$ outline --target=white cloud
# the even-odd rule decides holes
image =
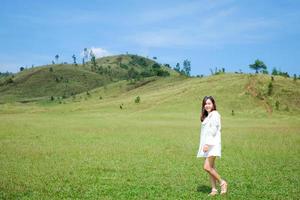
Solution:
[[[90,57],[90,55],[91,50],[97,59],[98,58],[112,55],[112,53],[111,53],[107,50],[103,48],[97,47],[90,47],[92,48],[88,48],[89,55]],[[84,55],[84,51],[83,51],[79,54],[83,57]]]
[[[257,17],[255,18],[239,17],[241,10],[236,5],[222,6],[224,5],[211,4],[210,9],[205,10],[198,6],[199,11],[190,21],[186,21],[183,23],[177,23],[166,26],[154,26],[155,29],[151,28],[138,32],[127,37],[126,39],[139,45],[144,48],[159,47],[170,47],[170,48],[178,46],[200,46],[221,47],[228,44],[239,44],[260,43],[272,39],[271,34],[280,27],[282,23],[279,19],[273,18],[261,18]],[[158,20],[164,20],[164,18],[158,17],[161,15],[157,15]],[[170,15],[175,18],[180,16],[180,14],[176,15]],[[192,6],[190,9],[194,9]]]
[[[174,4],[173,2],[168,6],[163,7],[165,8],[161,8],[144,12],[137,18],[137,22],[138,21],[144,24],[147,23],[154,23],[158,22],[174,20],[174,19],[179,18],[192,16],[196,14],[207,12],[208,12],[232,1],[230,0],[225,0],[221,1],[213,0],[194,0],[196,1],[183,2],[179,4]]]

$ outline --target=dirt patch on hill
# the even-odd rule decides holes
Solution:
[[[255,77],[249,77],[249,80],[245,87],[246,91],[252,96],[256,99],[257,99],[259,104],[262,105],[269,114],[272,114],[273,110],[272,107],[268,101],[267,96],[266,96],[260,91],[259,91],[258,87],[258,83]]]

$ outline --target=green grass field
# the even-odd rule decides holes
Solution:
[[[251,77],[240,74],[226,74],[201,78],[183,78],[177,77],[161,78],[139,87],[131,88],[123,81],[92,90],[88,97],[84,92],[74,98],[65,99],[60,105],[57,101],[44,101],[26,104],[16,103],[0,104],[0,199],[206,199],[210,189],[209,175],[203,170],[203,159],[196,158],[199,142],[200,126],[199,115],[202,97],[206,95],[214,95],[222,119],[222,158],[216,160],[216,168],[229,185],[227,197],[215,197],[220,199],[298,199],[300,190],[300,153],[299,82],[276,76],[274,84],[274,93],[266,99],[262,100],[250,95],[256,92],[263,92],[268,81],[266,76]],[[275,99],[281,102],[279,110],[275,110],[274,105]],[[138,104],[134,103],[135,96],[140,96],[142,101]],[[244,89],[251,85],[248,92]],[[118,108],[123,102],[123,109]],[[233,109],[235,116],[230,115]],[[267,112],[271,109],[272,113]]]

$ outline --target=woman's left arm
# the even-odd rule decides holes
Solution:
[[[213,113],[213,116],[212,114],[210,121],[211,119],[211,123],[210,123],[208,128],[207,131],[208,131],[206,137],[207,137],[206,140],[206,144],[209,145],[216,145],[218,141],[215,137],[220,126],[221,126],[221,122],[219,113]]]

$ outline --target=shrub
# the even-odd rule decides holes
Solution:
[[[167,71],[160,69],[158,70],[157,71],[157,76],[161,76],[165,77],[170,75],[171,74]]]
[[[273,86],[272,82],[269,82],[268,87],[268,95],[270,96],[271,95],[273,90]]]
[[[14,82],[12,78],[11,77],[9,78],[5,81],[5,84],[10,84]]]
[[[158,63],[154,63],[152,66],[153,69],[160,69],[161,67]]]
[[[132,66],[128,71],[127,77],[129,78],[127,79],[134,79],[139,75],[138,71],[136,71]]]
[[[154,76],[155,75],[153,71],[145,70],[146,71],[142,71],[141,74],[142,77],[147,77]]]
[[[275,105],[276,110],[279,110],[279,102],[280,101],[276,100]]]
[[[128,66],[125,64],[121,63],[120,66],[120,67],[124,69],[128,69]]]
[[[140,97],[138,95],[135,99],[135,103],[140,103]]]
[[[286,105],[285,111],[289,111],[289,107],[287,106]]]

